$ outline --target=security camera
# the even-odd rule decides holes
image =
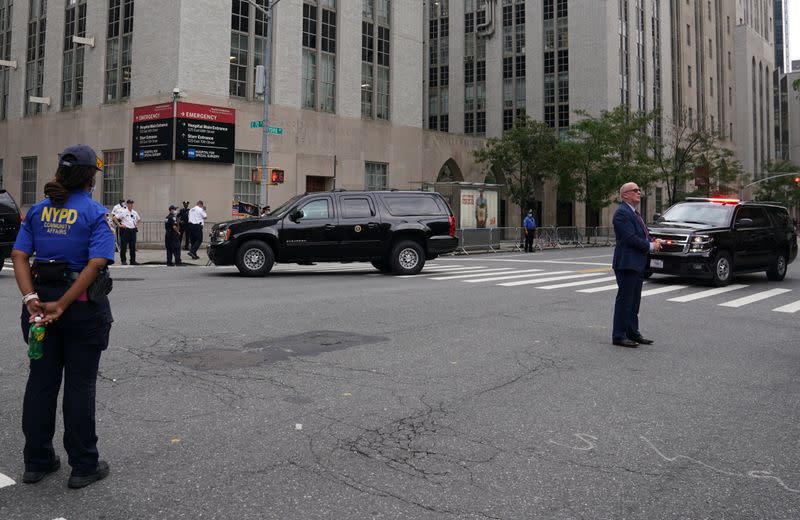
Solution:
[[[179,95],[181,91],[180,88],[176,87],[175,86],[172,90],[173,95]]]

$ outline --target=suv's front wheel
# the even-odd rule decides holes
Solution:
[[[267,244],[258,240],[252,240],[243,244],[237,251],[235,263],[239,271],[242,275],[251,277],[264,276],[269,273],[274,263],[274,254],[271,247]]]
[[[411,240],[405,240],[397,243],[392,249],[390,260],[390,264],[393,272],[399,275],[413,275],[419,273],[424,266],[425,260],[425,255],[423,250],[419,243]]]
[[[782,281],[785,277],[787,271],[787,267],[786,254],[782,252],[779,252],[771,268],[766,271],[767,278],[772,281]]]
[[[723,252],[718,253],[712,266],[712,281],[715,286],[725,286],[731,283],[733,275],[733,265],[729,253],[723,251]]]

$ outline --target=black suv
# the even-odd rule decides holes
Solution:
[[[21,223],[20,211],[13,198],[6,190],[0,189],[0,269],[2,269],[5,259],[9,257]]]
[[[405,275],[419,273],[426,261],[456,250],[458,240],[455,236],[455,219],[449,206],[439,193],[420,191],[338,191],[307,193],[293,198],[266,216],[219,223],[212,228],[208,250],[209,259],[217,265],[236,265],[241,274],[248,276],[265,276],[275,263],[288,263],[371,261],[373,266],[382,272],[392,272]]]
[[[788,265],[796,258],[798,250],[796,228],[786,209],[776,204],[765,202],[742,202],[736,199],[708,198],[689,198],[671,207],[662,215],[654,215],[655,223],[649,226],[651,237],[662,240],[661,252],[650,253],[646,276],[656,273],[698,277],[710,279],[715,285],[723,286],[731,283],[734,273],[766,271],[768,279],[777,281],[784,280]]]

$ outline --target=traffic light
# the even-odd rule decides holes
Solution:
[[[795,181],[793,182],[799,186],[800,186],[800,176],[797,176],[792,179]]]
[[[270,182],[273,184],[279,184],[284,182],[284,170],[280,169],[272,169],[270,172]]]

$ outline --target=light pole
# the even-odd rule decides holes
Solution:
[[[260,207],[259,211],[268,205],[268,174],[267,170],[268,154],[269,104],[271,69],[271,40],[272,8],[281,0],[266,0],[266,8],[261,6],[254,0],[247,0],[247,2],[259,11],[263,13],[265,17],[266,29],[263,60],[264,64],[263,120],[262,137],[261,163]]]
[[[798,177],[800,173],[796,172],[790,172],[788,173],[783,173],[765,177],[750,183],[744,186],[740,190],[740,199],[744,199],[744,191],[748,188],[755,185],[763,182],[785,177],[792,176]]]

